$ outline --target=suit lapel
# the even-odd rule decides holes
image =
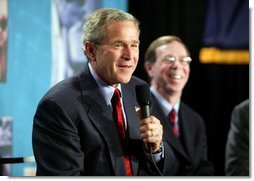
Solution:
[[[183,104],[181,104],[180,107],[179,117],[181,120],[181,128],[183,133],[182,137],[185,147],[186,152],[189,156],[189,157],[194,154],[192,152],[193,144],[193,139],[192,128],[193,126],[190,122],[192,118],[191,117],[190,118],[191,114],[186,113],[186,110]],[[185,116],[188,115],[188,118]]]
[[[130,149],[131,147],[130,152],[134,152],[137,151],[132,149],[135,148],[133,149],[138,149],[139,146],[143,144],[140,144],[141,139],[140,132],[139,130],[140,126],[139,120],[136,112],[135,111],[135,107],[137,104],[136,100],[135,99],[135,94],[132,93],[134,92],[130,92],[130,88],[128,91],[127,85],[123,84],[122,85],[123,102],[128,126],[127,132],[128,130],[128,146]],[[135,175],[137,175],[138,171],[138,161],[136,157],[132,156],[131,157],[131,163],[134,176]]]
[[[160,120],[163,127],[163,136],[166,141],[178,152],[188,160],[189,160],[180,141],[175,136],[172,130],[172,128],[169,122],[162,111],[158,102],[156,98],[152,94],[152,104],[151,111],[152,109],[152,114]]]
[[[99,91],[99,89],[96,83],[90,74],[87,65],[85,70],[80,76],[80,82],[83,100],[89,107],[87,111],[87,114],[89,118],[105,140],[109,150],[110,157],[114,171],[115,171],[115,175],[125,175],[125,169],[123,155],[123,151],[120,145],[121,145],[119,137],[117,131],[116,125],[113,120],[112,111],[107,105]]]

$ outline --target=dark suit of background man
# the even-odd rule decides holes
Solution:
[[[52,88],[42,99],[39,104],[34,117],[33,134],[33,148],[37,166],[37,175],[127,175],[125,163],[127,159],[130,162],[132,175],[158,175],[156,168],[152,163],[152,159],[148,153],[147,146],[149,142],[152,154],[152,156],[163,174],[170,174],[175,158],[171,148],[166,144],[162,142],[162,127],[159,120],[152,116],[140,120],[135,110],[137,104],[135,92],[135,85],[145,83],[141,80],[132,76],[138,62],[139,52],[139,23],[133,16],[120,10],[104,8],[96,11],[89,16],[84,25],[82,38],[84,50],[89,62],[85,66],[83,71],[76,75],[61,82]],[[114,119],[113,110],[111,102],[112,97],[116,88],[120,90],[123,114],[125,118],[125,136],[124,143],[121,143],[121,139],[118,133],[118,129]]]
[[[182,91],[188,80],[190,72],[190,64],[191,60],[189,52],[187,48],[178,36],[162,36],[153,41],[148,48],[145,55],[145,68],[151,80],[152,102],[152,114],[158,118],[163,126],[163,135],[168,144],[172,146],[179,163],[176,175],[213,175],[213,168],[207,158],[207,144],[205,126],[204,122],[200,115],[194,111],[188,106],[181,101]],[[174,136],[173,129],[169,121],[169,114],[173,108],[176,112],[176,124],[175,124],[178,135]]]
[[[247,99],[239,104],[235,106],[235,107],[232,113],[231,120],[231,126],[228,135],[228,139],[226,145],[225,166],[226,175],[229,176],[249,176],[249,122],[249,99]]]

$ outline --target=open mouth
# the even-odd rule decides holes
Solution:
[[[176,80],[179,80],[183,78],[181,75],[175,74],[170,74],[170,77]]]

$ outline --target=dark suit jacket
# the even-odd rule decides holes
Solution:
[[[249,114],[249,99],[246,100],[238,104],[234,109],[231,116],[231,122],[230,129],[228,135],[228,139],[226,143],[225,166],[226,164],[225,172],[227,176],[249,176],[249,166],[250,168],[249,158],[250,154],[249,153],[249,121],[250,123]]]
[[[85,70],[76,76],[65,80],[53,87],[42,99],[39,104],[34,117],[33,134],[33,148],[35,157],[37,164],[37,175],[125,175],[123,156],[124,154],[121,145],[116,126],[113,120],[113,114],[109,106],[108,107],[99,91],[96,83],[91,74],[86,64]],[[157,174],[154,169],[154,166],[150,163],[145,155],[139,129],[140,123],[134,107],[137,105],[135,91],[135,85],[145,83],[138,78],[132,77],[129,83],[122,85],[123,102],[128,123],[128,145],[131,159],[131,163],[134,175],[153,175]],[[170,147],[165,144],[165,159],[160,163],[164,174],[171,174],[173,163],[174,165],[175,158]],[[169,163],[163,166],[163,161]]]
[[[172,146],[174,152],[177,158],[178,162],[176,175],[213,175],[213,167],[207,159],[207,143],[205,130],[205,126],[202,118],[188,106],[182,102],[180,103],[179,114],[179,123],[180,137],[179,139],[175,137],[170,124],[168,120],[169,120],[164,114],[158,101],[152,93],[152,105],[151,110],[152,114],[160,120],[163,127],[163,134],[164,138],[169,145]]]

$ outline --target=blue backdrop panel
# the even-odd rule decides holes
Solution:
[[[31,142],[32,124],[32,119],[38,102],[41,97],[49,87],[50,75],[51,52],[50,37],[50,0],[37,1],[25,0],[9,0],[8,3],[8,53],[7,78],[6,82],[0,84],[0,116],[13,116],[13,157],[24,156],[28,156],[33,155]],[[12,175],[17,176],[23,175],[23,168],[27,164],[14,164],[12,170]]]
[[[11,116],[13,119],[13,157],[21,157],[33,155],[32,146],[32,130],[33,118],[38,102],[50,87],[51,61],[51,1],[49,0],[17,0],[8,0],[8,44],[7,79],[5,83],[0,83],[0,116]],[[103,0],[103,7],[112,7],[127,10],[127,0]],[[24,168],[27,166],[35,166],[35,164],[23,163],[25,164],[14,164],[12,168],[12,176],[22,176],[24,173]]]
[[[116,8],[126,11],[128,10],[128,0],[103,0],[103,7],[107,7]]]

